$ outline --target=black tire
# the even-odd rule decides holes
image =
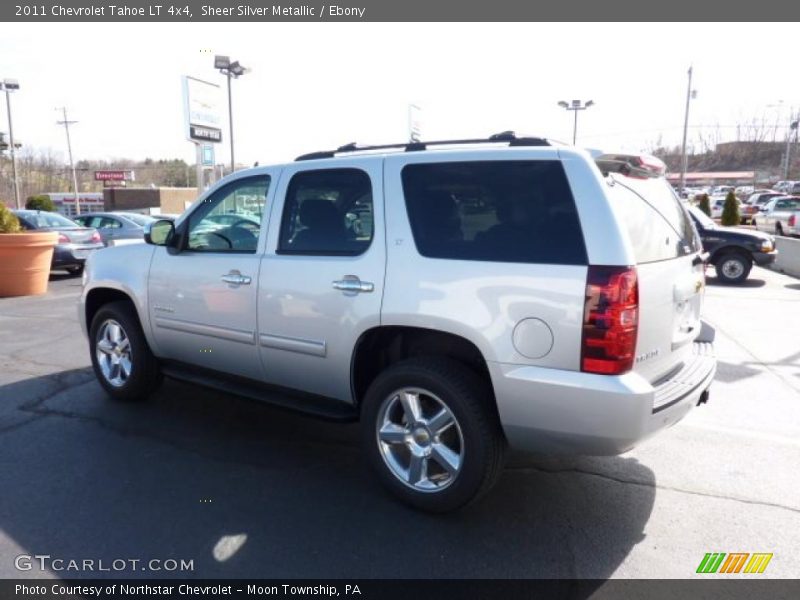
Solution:
[[[76,266],[66,267],[66,270],[72,275],[80,275],[83,273],[84,269],[84,265],[78,265],[80,266]]]
[[[456,510],[476,500],[492,487],[503,468],[506,448],[506,443],[494,405],[493,395],[489,383],[461,364],[449,359],[437,357],[420,357],[403,361],[391,366],[381,373],[370,386],[364,398],[361,419],[363,449],[371,465],[381,481],[394,495],[407,504],[427,512],[440,513]],[[461,433],[461,467],[444,488],[430,491],[416,490],[396,475],[385,458],[378,437],[379,419],[383,419],[383,407],[397,391],[405,388],[417,388],[433,394],[451,412],[457,426],[449,428]],[[426,480],[441,462],[425,468]],[[428,440],[432,444],[442,441],[438,435]],[[403,442],[393,447],[403,451]]]
[[[134,308],[130,302],[124,301],[107,303],[99,309],[92,320],[89,333],[90,355],[96,377],[107,393],[115,400],[128,401],[144,401],[158,388],[162,380],[158,362],[149,348]],[[114,385],[104,373],[98,358],[98,345],[100,341],[101,331],[105,324],[111,322],[118,324],[129,344],[130,372],[118,385]]]
[[[738,284],[744,282],[747,278],[752,268],[752,259],[741,252],[729,252],[720,256],[715,262],[716,275],[720,282],[727,284]]]
[[[782,226],[783,225],[779,222],[775,224],[775,231],[776,235],[782,236],[784,235]]]

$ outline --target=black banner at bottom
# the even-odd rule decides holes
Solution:
[[[146,599],[199,600],[222,598],[249,600],[264,600],[272,598],[299,600],[330,598],[365,600],[408,600],[447,599],[472,600],[559,599],[570,600],[623,598],[627,600],[691,599],[695,598],[795,600],[800,597],[800,580],[778,580],[711,577],[707,579],[679,580],[424,580],[417,579],[397,580],[120,580],[104,579],[82,580],[0,580],[0,600],[76,600],[83,599],[116,600]]]

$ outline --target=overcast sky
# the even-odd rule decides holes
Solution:
[[[67,106],[70,118],[80,121],[72,130],[75,158],[194,158],[193,147],[184,137],[181,75],[190,75],[222,84],[225,78],[213,69],[213,55],[228,54],[253,71],[234,83],[233,96],[237,162],[283,162],[303,152],[330,148],[349,142],[370,143],[402,141],[407,137],[407,105],[412,102],[421,106],[423,139],[481,136],[508,129],[571,141],[573,116],[557,106],[557,100],[594,100],[596,105],[578,116],[578,145],[610,150],[641,150],[652,146],[661,135],[666,144],[681,143],[688,66],[693,65],[697,99],[692,101],[690,142],[719,130],[724,139],[736,139],[735,125],[755,118],[788,124],[790,106],[800,107],[800,78],[789,68],[797,49],[796,24],[384,24],[380,23],[62,24],[0,24],[0,78],[18,78],[22,89],[11,97],[15,134],[27,147],[50,148],[65,155],[66,140],[55,107]],[[217,162],[229,161],[226,118],[225,143],[217,147]],[[3,101],[0,130],[8,131]]]

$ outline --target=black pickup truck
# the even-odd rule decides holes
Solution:
[[[695,207],[689,207],[689,212],[701,238],[704,249],[710,255],[709,264],[714,265],[718,279],[723,283],[736,284],[746,280],[754,263],[763,266],[773,263],[777,256],[774,237],[764,233],[757,231],[717,225],[710,217]]]

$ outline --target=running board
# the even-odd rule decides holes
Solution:
[[[311,394],[299,392],[246,379],[175,362],[166,362],[161,364],[161,370],[165,376],[182,381],[265,403],[296,412],[304,413],[321,419],[338,422],[352,422],[358,420],[359,414],[355,407],[339,400]]]

